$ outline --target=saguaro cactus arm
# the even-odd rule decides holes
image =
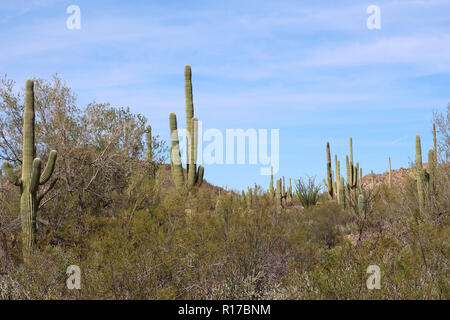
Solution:
[[[350,137],[350,162],[353,163],[353,148],[352,137]]]
[[[204,172],[204,168],[201,164],[198,169],[196,185],[199,187],[202,185],[203,181]]]
[[[55,166],[57,157],[57,152],[56,150],[52,150],[50,153],[49,158],[45,167],[44,170],[40,176],[39,183],[41,185],[45,184],[51,177],[54,171]]]
[[[33,165],[31,174],[30,185],[30,192],[33,193],[37,192],[37,190],[39,186],[39,181],[41,173],[41,161],[39,158],[35,158],[33,161]]]
[[[197,136],[196,138],[198,127],[198,121],[194,116],[189,123],[191,127],[189,131],[188,129],[189,134],[186,140],[190,140],[189,160],[188,183],[189,187],[193,187],[196,183],[197,177],[196,158],[197,150]]]
[[[6,177],[10,183],[16,186],[20,186],[22,183],[21,179],[16,175],[10,163],[6,161],[4,161],[2,165],[2,168],[5,173]]]

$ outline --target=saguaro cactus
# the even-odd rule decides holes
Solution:
[[[363,171],[361,167],[359,169],[359,187],[361,190],[363,183]]]
[[[273,197],[274,191],[273,175],[273,168],[271,165],[271,170],[270,185],[270,193]]]
[[[291,203],[293,198],[292,189],[292,183],[291,178],[289,178],[289,182],[288,195],[288,202]]]
[[[327,181],[328,195],[331,200],[332,199],[334,198],[333,185],[333,177],[331,167],[331,163],[330,146],[329,142],[328,141],[326,145],[326,149],[327,169],[327,178],[326,183]]]
[[[199,186],[203,183],[204,170],[204,166],[199,166],[198,171],[196,166],[197,158],[198,134],[198,120],[194,116],[192,85],[191,77],[192,77],[191,67],[187,64],[185,67],[185,87],[186,109],[186,129],[187,137],[186,141],[187,161],[187,187],[190,189],[195,186]],[[172,132],[177,132],[177,128],[176,115],[171,113],[170,118],[171,142],[172,140],[171,155],[173,158],[177,158],[180,154],[179,164],[173,164],[172,169],[176,186],[179,189],[183,188],[184,182],[184,175],[182,170],[180,150],[179,147],[178,133],[176,133],[176,139],[172,136]],[[174,171],[174,166],[179,166],[178,167]],[[176,154],[172,155],[172,150]],[[181,178],[180,175],[180,167],[181,169]],[[173,146],[175,142],[176,147]]]
[[[416,179],[418,195],[419,205],[419,206],[422,210],[424,206],[424,172],[422,164],[422,160],[421,145],[420,136],[416,134]]]
[[[17,177],[11,165],[5,161],[2,166],[10,183],[20,187],[21,196],[20,201],[20,212],[22,228],[23,254],[25,259],[31,253],[36,227],[37,197],[37,193],[39,186],[45,184],[52,176],[55,166],[57,153],[54,149],[50,152],[47,164],[41,173],[41,162],[40,158],[36,158],[35,132],[34,85],[33,80],[26,80],[25,105],[23,128],[23,145],[22,178]]]
[[[276,196],[276,211],[279,213],[281,213],[282,207],[282,184],[281,179],[277,179],[276,192],[275,190]]]
[[[338,200],[340,204],[343,204],[345,208],[345,196],[344,181],[344,177],[341,176],[339,179],[339,189],[338,187],[339,195]]]
[[[340,196],[340,162],[337,157],[337,155],[335,155],[335,195],[338,203],[341,203]]]
[[[416,164],[415,171],[409,174],[415,180],[417,185],[418,199],[420,209],[424,209],[426,202],[430,201],[430,196],[436,191],[435,186],[435,175],[436,165],[435,158],[436,160],[435,154],[433,149],[429,149],[428,156],[428,170],[425,170],[422,163],[421,145],[420,136],[416,134]],[[426,184],[427,188],[424,188]]]
[[[170,113],[169,117],[171,141],[170,156],[172,175],[174,179],[175,185],[178,190],[182,189],[184,185],[184,176],[181,159],[181,155],[180,151],[178,134],[177,129],[177,119],[175,113]]]
[[[346,155],[347,178],[347,186],[349,193],[352,189],[354,192],[355,199],[356,199],[358,183],[359,163],[356,163],[356,166],[354,166],[353,161],[353,152],[352,139],[350,136],[350,160],[348,155],[347,157]]]

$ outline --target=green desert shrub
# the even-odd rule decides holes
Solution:
[[[326,202],[307,209],[305,212],[303,223],[307,224],[308,238],[318,244],[330,248],[336,246],[343,238],[346,228],[346,224],[350,222],[350,215],[339,205],[334,202]]]
[[[311,177],[308,177],[307,181],[302,179],[298,179],[296,183],[296,194],[301,204],[305,207],[313,206],[317,203],[319,199],[319,195],[321,188],[320,184],[315,184],[315,178]]]

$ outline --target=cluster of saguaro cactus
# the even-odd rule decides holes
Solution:
[[[283,175],[282,179],[281,198],[284,199],[285,203],[291,203],[293,198],[292,189],[292,181],[290,177],[289,180],[289,187],[286,187],[285,181],[285,177]]]
[[[21,198],[20,199],[20,213],[22,228],[23,252],[24,258],[28,257],[32,249],[36,229],[37,197],[37,193],[39,186],[48,182],[52,175],[54,170],[57,156],[57,152],[53,149],[49,155],[48,161],[43,171],[41,173],[41,162],[40,158],[36,158],[35,131],[34,85],[33,80],[27,80],[26,84],[24,117],[23,126],[23,147],[22,174],[21,179],[16,175],[11,164],[5,161],[2,166],[7,178],[11,184],[20,187]]]
[[[359,165],[358,161],[355,166],[353,160],[353,150],[352,139],[350,136],[350,158],[347,154],[346,158],[347,178],[347,187],[350,193],[351,192],[353,191],[353,193],[356,199],[357,193],[357,191],[360,186],[360,180],[358,179],[359,169]]]
[[[277,211],[281,211],[281,210],[283,202],[283,199],[286,204],[292,202],[294,197],[293,198],[292,185],[292,180],[293,179],[289,178],[289,186],[287,187],[285,182],[285,178],[284,176],[276,181],[276,188],[274,188],[274,183],[273,170],[271,166],[270,190],[269,188],[270,196],[275,197]]]
[[[192,189],[195,186],[199,187],[203,181],[204,169],[201,165],[197,170],[197,164],[198,126],[198,119],[194,117],[194,113],[192,87],[192,74],[190,65],[185,65],[185,85],[186,107],[186,133],[187,137],[186,141],[187,159],[187,185],[188,189]],[[181,161],[181,157],[178,134],[177,121],[175,113],[170,113],[169,120],[170,124],[171,144],[170,152],[172,172],[174,179],[176,188],[180,190],[184,188],[185,184],[184,174]]]
[[[335,172],[333,172],[331,164],[331,154],[329,141],[326,145],[326,159],[327,177],[323,181],[327,189],[328,197],[331,199],[336,199],[338,203],[345,205],[345,200],[346,194],[350,196],[352,194],[357,201],[357,196],[362,190],[362,168],[359,167],[359,162],[354,165],[353,158],[353,151],[352,138],[350,138],[350,156],[346,155],[346,162],[347,176],[346,183],[340,172],[340,162],[335,154]]]
[[[335,153],[335,171],[332,170],[330,146],[329,142],[327,142],[326,147],[326,166],[327,174],[326,179],[323,179],[323,183],[327,188],[327,193],[330,200],[336,199],[338,203],[344,203],[344,196],[343,192],[345,192],[343,187],[341,187],[340,165],[340,161]]]

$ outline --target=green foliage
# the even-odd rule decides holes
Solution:
[[[320,185],[315,183],[315,177],[308,177],[307,181],[300,179],[297,180],[296,189],[296,193],[297,197],[302,205],[306,208],[315,205],[318,201],[319,197],[319,193],[321,189]]]
[[[333,202],[327,202],[325,203],[310,207],[305,212],[305,217],[303,222],[307,225],[308,238],[315,242],[318,245],[330,248],[335,246],[344,239],[344,225],[350,221],[350,217],[348,213],[344,211],[342,207]]]

